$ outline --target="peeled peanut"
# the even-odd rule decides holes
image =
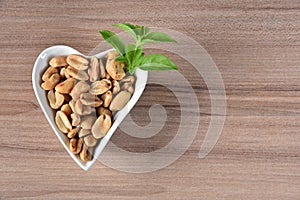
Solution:
[[[132,94],[134,93],[134,88],[135,87],[131,86],[127,88],[127,91]]]
[[[109,109],[102,107],[98,107],[97,112],[97,114],[98,116],[103,115],[105,114],[110,116],[111,117],[112,117],[112,113]]]
[[[77,148],[77,139],[75,138],[73,138],[70,140],[69,147],[71,151],[71,152],[75,153]]]
[[[56,91],[55,92],[52,90],[49,91],[47,96],[50,104],[50,107],[54,109],[57,109],[61,107],[64,101],[64,96]]]
[[[93,125],[97,118],[95,117],[97,116],[86,116],[82,118],[80,125],[82,129],[91,129]]]
[[[89,63],[87,59],[79,55],[73,54],[72,54],[68,56],[66,60],[68,64],[78,70],[85,70],[89,67],[88,66]]]
[[[112,93],[115,94],[119,92],[120,90],[120,86],[118,81],[117,80],[113,80],[112,83]]]
[[[83,138],[84,142],[84,144],[88,147],[94,147],[96,145],[97,141],[97,139],[92,135],[87,135],[87,136]]]
[[[56,56],[52,58],[49,62],[50,65],[54,67],[59,67],[66,66],[68,65],[66,61],[66,57],[64,56]]]
[[[67,73],[66,67],[62,67],[64,68],[61,68],[60,73],[60,75],[62,79],[67,79],[72,77]]]
[[[120,80],[125,76],[125,72],[124,70],[125,64],[122,62],[118,62],[114,60],[113,60],[106,66],[106,70],[109,75],[110,75],[112,79],[116,80]]]
[[[60,72],[59,72],[61,79],[67,78],[65,76],[65,72],[66,68],[61,68]]]
[[[75,127],[77,128],[73,128],[72,131],[71,129],[67,135],[68,138],[74,138],[78,132],[79,131],[79,127]]]
[[[134,89],[131,82],[125,82],[122,86],[122,90],[125,90],[132,94],[134,91]]]
[[[68,133],[72,128],[72,126],[68,118],[65,113],[61,111],[57,111],[56,114],[55,120],[56,124],[60,131],[62,131],[64,133]]]
[[[74,87],[76,83],[76,79],[72,78],[69,78],[64,81],[55,86],[55,90],[59,92],[59,93],[66,94],[70,93],[73,88]]]
[[[112,123],[111,121],[111,117],[109,115],[103,114],[104,115],[100,115],[92,127],[92,132],[93,136],[97,139],[104,137],[106,135],[110,128]]]
[[[111,51],[109,51],[106,57],[107,57],[107,60],[106,65],[108,65],[111,61],[115,60],[116,56],[117,58],[119,54],[117,51],[113,50]]]
[[[93,160],[92,159],[92,153],[89,151],[87,146],[85,144],[84,146],[83,144],[82,149],[79,155],[80,159],[85,162]]]
[[[91,57],[90,68],[89,67],[88,72],[90,79],[89,78],[90,82],[94,82],[98,80],[100,68],[99,67],[99,62],[97,57],[93,56]]]
[[[112,111],[116,111],[120,110],[127,104],[131,97],[131,93],[130,93],[126,91],[122,91],[119,93],[113,98],[109,108]]]
[[[90,134],[91,132],[91,130],[89,129],[80,129],[79,134],[78,132],[78,136],[81,137],[79,138],[84,137]]]
[[[94,84],[93,82],[89,91],[91,94],[95,95],[99,95],[104,93],[109,90],[112,86],[112,85],[111,81],[110,81],[106,79],[102,79],[102,80],[94,82]]]
[[[45,90],[51,90],[56,87],[57,83],[58,84],[60,80],[60,75],[57,73],[53,74],[52,74],[48,80],[47,80],[43,83],[42,83],[41,87]]]
[[[112,100],[112,92],[109,90],[101,96],[101,98],[104,102],[103,105],[104,107],[108,107],[110,104]]]
[[[69,101],[69,105],[72,111],[75,112],[75,105],[76,101],[73,99]]]
[[[45,81],[49,80],[49,79],[53,74],[57,74],[58,72],[58,68],[56,68],[51,66],[50,65],[44,73],[42,77],[42,80]]]
[[[106,71],[104,66],[103,61],[102,59],[99,59],[100,74],[100,78],[103,79],[106,77]]]
[[[73,99],[79,99],[81,94],[88,91],[90,89],[90,85],[87,83],[83,81],[81,81],[77,83],[72,90],[70,94],[71,95]]]
[[[77,100],[76,103],[75,101],[74,112],[80,115],[82,115],[83,109],[83,105],[80,100]]]
[[[80,115],[76,113],[73,113],[69,116],[71,116],[72,122],[72,126],[78,126],[80,124],[81,120]]]
[[[82,104],[90,106],[99,107],[101,104],[102,106],[103,101],[100,99],[95,95],[93,95],[89,93],[82,93],[80,96],[80,100],[82,103]]]
[[[132,84],[131,85],[134,83],[135,79],[136,78],[132,75],[128,75],[130,76],[127,76],[120,80],[121,84],[122,83],[128,82]]]
[[[62,111],[68,116],[70,116],[72,114],[72,110],[69,104],[65,104],[61,107],[61,111]]]
[[[74,78],[78,80],[87,81],[89,79],[89,75],[85,72],[87,71],[79,70],[78,70],[71,66],[68,66],[66,69],[66,73]]]
[[[86,115],[90,114],[94,111],[96,110],[90,106],[87,106],[83,105],[81,101],[79,100],[77,100],[75,104],[74,110],[75,108],[75,113],[76,113],[80,115]]]
[[[79,154],[81,152],[83,144],[83,142],[82,138],[79,138],[77,142],[77,145],[76,152],[74,153]]]
[[[97,140],[96,137],[95,139],[93,135],[89,135],[83,138],[83,140],[85,145],[89,147],[93,147],[97,144]]]
[[[107,73],[106,74],[105,79],[110,80],[111,80],[111,76]]]
[[[81,138],[77,139],[76,138],[72,138],[71,140],[70,138],[70,142],[69,147],[72,153],[73,152],[75,154],[77,154],[81,152],[83,144],[83,142]]]

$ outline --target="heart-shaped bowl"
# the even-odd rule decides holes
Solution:
[[[32,75],[32,82],[35,94],[40,106],[46,117],[50,125],[54,131],[60,141],[66,150],[73,159],[82,169],[87,170],[94,164],[113,134],[120,124],[136,103],[142,94],[145,88],[147,81],[148,76],[148,72],[143,70],[137,69],[134,74],[136,78],[135,89],[133,94],[131,98],[125,107],[121,110],[116,113],[113,117],[113,123],[110,129],[104,138],[102,138],[95,148],[94,151],[93,158],[91,161],[85,162],[81,161],[79,157],[71,152],[69,148],[69,140],[66,135],[59,130],[56,125],[54,113],[47,100],[46,93],[41,86],[42,81],[41,77],[44,72],[49,65],[48,64],[49,60],[53,57],[59,55],[79,54],[89,59],[92,57],[90,56],[86,56],[74,49],[70,47],[62,45],[57,45],[48,48],[41,52],[37,58],[33,68]],[[95,55],[97,58],[101,58],[105,56],[111,49]]]

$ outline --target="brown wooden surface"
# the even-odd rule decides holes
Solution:
[[[239,199],[300,199],[300,1],[294,1],[172,1],[115,1],[43,1],[18,1],[0,0],[0,68],[0,130],[0,199]],[[57,44],[67,44],[86,54],[99,43],[100,39],[97,30],[102,29],[120,30],[109,25],[124,21],[158,27],[165,27],[179,31],[192,37],[208,51],[216,63],[223,77],[227,94],[228,107],[225,125],[219,141],[207,158],[200,160],[197,156],[209,123],[210,115],[210,101],[207,88],[202,78],[194,72],[187,62],[177,59],[182,72],[193,85],[198,96],[201,112],[201,126],[193,143],[181,158],[170,166],[155,172],[143,174],[130,174],[111,169],[97,162],[88,173],[80,169],[66,153],[48,124],[37,102],[32,88],[31,77],[32,67],[37,56],[44,48]],[[137,124],[147,124],[149,120],[147,113],[152,103],[162,103],[171,114],[170,120],[178,120],[178,105],[170,103],[177,99],[166,88],[149,85],[141,99],[131,113]],[[113,137],[112,141],[125,149],[135,152],[148,152],[162,147],[170,141],[176,132],[176,126],[170,126],[157,137],[152,138],[150,142],[131,139],[123,142],[120,129]],[[153,95],[160,96],[153,99]]]

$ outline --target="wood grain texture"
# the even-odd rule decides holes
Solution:
[[[196,1],[191,0],[183,1],[125,1],[63,1],[53,0],[46,2],[29,0],[25,1],[0,0],[0,7],[0,70],[0,131],[0,199],[240,199],[299,199],[300,195],[300,59],[300,2],[291,0],[287,1],[243,1],[234,0]],[[201,111],[201,126],[193,143],[180,159],[168,167],[151,173],[141,174],[130,174],[111,169],[97,162],[88,173],[80,169],[66,153],[48,124],[34,96],[31,81],[31,74],[34,62],[39,53],[47,47],[58,44],[67,44],[86,54],[99,43],[100,38],[97,31],[103,29],[120,30],[109,25],[124,21],[156,27],[165,27],[179,31],[193,38],[207,50],[216,63],[223,77],[227,94],[227,112],[225,125],[221,137],[212,152],[204,159],[197,159],[199,149],[209,124],[210,116],[219,113],[211,113],[209,93],[203,79],[196,74],[186,61],[175,58],[181,69],[182,74],[187,77],[197,93]],[[148,110],[153,103],[159,103],[165,106],[170,115],[170,121],[178,120],[179,110],[175,97],[165,88],[153,84],[148,86],[142,98],[131,112],[132,118],[139,124],[144,125],[149,123]],[[162,147],[168,143],[176,133],[176,125],[171,124],[149,142],[132,139],[124,143],[124,134],[119,129],[111,140],[124,149],[135,152],[148,152]]]

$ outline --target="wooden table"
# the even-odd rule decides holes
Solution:
[[[18,1],[0,0],[0,45],[1,49],[0,60],[1,73],[0,78],[0,126],[1,130],[0,139],[0,199],[240,199],[300,199],[300,193],[300,38],[300,1],[221,1],[145,1],[77,1]],[[120,33],[120,30],[110,24],[124,21],[149,26],[169,28],[183,33],[193,38],[205,48],[214,60],[222,75],[227,92],[227,110],[226,119],[222,134],[212,152],[204,159],[198,159],[198,153],[208,127],[211,116],[219,113],[211,113],[209,93],[203,78],[195,73],[187,62],[179,59],[180,71],[188,79],[195,89],[201,108],[200,126],[196,138],[186,152],[176,162],[165,168],[149,173],[136,174],[121,172],[105,166],[98,162],[87,172],[80,169],[67,154],[51,129],[39,106],[32,89],[31,74],[34,62],[39,53],[47,47],[57,44],[69,45],[84,53],[88,52],[102,40],[98,34],[98,29],[109,29]],[[166,88],[150,84],[131,114],[136,123],[143,125],[149,123],[148,110],[153,103],[162,104],[171,115],[171,119],[178,120],[178,104],[173,104],[175,98]],[[119,129],[111,140],[123,149],[134,152],[150,152],[166,145],[176,133],[176,126],[170,126],[154,137],[147,140],[130,138],[126,141],[122,140],[124,134]]]

